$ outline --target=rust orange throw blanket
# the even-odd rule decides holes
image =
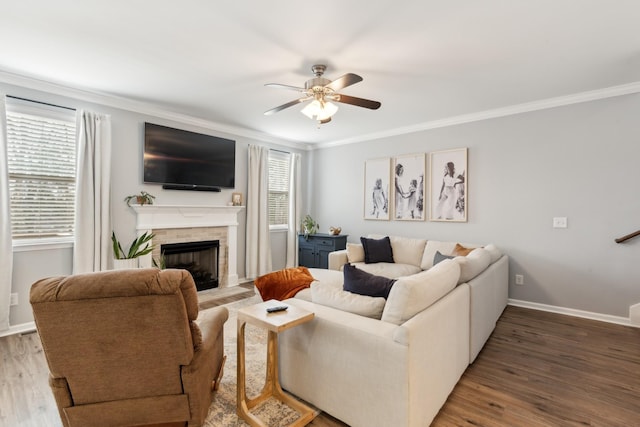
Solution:
[[[306,267],[300,266],[301,267],[289,268],[277,271],[261,276],[254,280],[254,283],[261,295],[263,301],[267,301],[271,299],[282,300],[292,297],[302,289],[310,287],[311,282],[315,280]]]

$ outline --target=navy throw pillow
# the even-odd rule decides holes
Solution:
[[[362,237],[360,238],[365,254],[365,264],[382,262],[394,263],[390,239],[387,235],[386,237],[377,240]]]
[[[396,280],[374,275],[359,269],[349,264],[345,264],[343,268],[344,276],[344,281],[343,290],[362,295],[374,297],[380,297],[387,298],[392,287]]]
[[[451,256],[445,255],[437,251],[434,257],[433,264],[434,266],[440,262],[447,259],[451,259],[455,258],[455,256]]]

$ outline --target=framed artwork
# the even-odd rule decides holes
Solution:
[[[232,193],[232,205],[235,206],[242,206],[242,193],[241,193],[236,192]]]
[[[468,180],[467,165],[467,148],[455,149],[430,153],[430,221],[467,222],[467,202],[468,198],[467,185]]]
[[[369,220],[390,220],[389,194],[390,184],[390,158],[382,158],[380,159],[365,160],[364,187],[364,219]]]
[[[393,201],[394,207],[394,211],[393,215],[395,220],[405,220],[422,221],[426,219],[425,204],[425,153],[420,153],[395,157],[393,162],[394,180]]]

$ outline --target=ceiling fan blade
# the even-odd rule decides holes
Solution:
[[[335,80],[325,86],[326,87],[332,89],[335,93],[341,89],[359,82],[364,79],[360,76],[352,73],[348,73]]]
[[[381,106],[380,102],[351,96],[340,94],[338,98],[335,99],[336,102],[339,102],[353,105],[370,109],[375,110]]]
[[[301,92],[306,92],[305,88],[287,85],[274,83],[267,83],[269,84],[265,84],[265,86],[277,88],[293,90]]]
[[[264,112],[264,115],[271,115],[290,107],[296,105],[309,99],[310,98],[300,98],[274,108]]]

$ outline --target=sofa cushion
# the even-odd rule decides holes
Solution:
[[[444,260],[428,270],[409,276],[398,279],[392,288],[383,311],[381,320],[395,324],[400,325],[438,300],[456,287],[460,274],[460,265],[453,260]]]
[[[331,284],[324,284],[321,282],[312,282],[311,289],[312,302],[318,304],[344,311],[380,320],[386,301],[383,297],[373,297],[361,295],[346,291]]]
[[[374,297],[382,297],[386,299],[396,279],[390,279],[382,276],[378,276],[368,273],[349,264],[345,264],[343,269],[344,279],[343,290],[362,295]]]
[[[455,255],[443,255],[440,251],[436,251],[436,253],[434,256],[433,266],[444,260],[448,259],[452,259],[456,257]]]
[[[365,254],[363,244],[346,243],[347,259],[349,263],[364,262],[365,260]]]
[[[392,249],[389,237],[387,236],[381,239],[372,239],[361,237],[360,239],[364,249],[365,258],[364,262],[368,264],[370,263],[385,262],[392,263],[394,262]]]
[[[421,270],[427,270],[433,267],[433,262],[435,254],[438,250],[442,254],[447,255],[451,255],[456,244],[455,242],[445,242],[432,240],[428,240],[426,244],[424,252],[421,263]]]
[[[358,263],[353,263],[354,266],[373,275],[382,276],[387,278],[396,279],[403,276],[413,275],[422,271],[421,268],[414,265],[407,264],[387,263],[381,263],[367,264],[363,262]]]
[[[459,283],[463,283],[467,282],[475,277],[487,268],[491,262],[491,257],[488,250],[482,248],[476,248],[466,256],[459,256],[453,259],[460,265],[460,272]]]
[[[502,253],[500,249],[498,248],[493,244],[489,244],[484,247],[489,253],[491,258],[491,264],[492,264],[502,257]]]

